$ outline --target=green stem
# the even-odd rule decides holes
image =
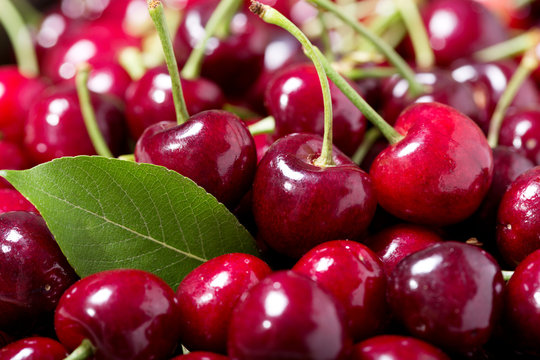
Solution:
[[[189,57],[182,70],[181,75],[183,78],[190,79],[195,79],[199,77],[204,56],[207,44],[210,38],[215,35],[219,28],[225,24],[228,28],[232,17],[238,8],[240,3],[238,0],[221,0],[209,19],[206,25],[204,34],[193,49]]]
[[[395,5],[399,10],[403,21],[411,38],[418,67],[425,69],[431,69],[434,65],[435,59],[433,51],[430,45],[429,38],[418,8],[414,0],[394,0]]]
[[[391,67],[373,67],[371,68],[356,68],[345,72],[344,74],[348,79],[355,80],[359,80],[369,78],[384,78],[389,77],[396,74],[397,70]]]
[[[530,49],[538,43],[540,39],[540,29],[534,29],[508,40],[491,46],[476,52],[473,56],[475,59],[481,62],[489,62],[498,61],[524,52]]]
[[[126,154],[118,156],[118,159],[121,160],[130,161],[135,162],[135,159],[134,154]]]
[[[358,33],[370,41],[376,49],[384,55],[392,65],[396,67],[402,76],[408,81],[410,94],[414,97],[421,95],[425,90],[423,86],[416,80],[414,71],[410,67],[399,55],[396,51],[379,37],[372,32],[366,27],[340,10],[336,5],[329,0],[309,0],[314,4],[334,14],[344,22],[353,28]]]
[[[81,110],[88,134],[97,153],[99,155],[107,157],[113,157],[113,156],[98,126],[94,110],[92,105],[89,91],[87,85],[89,74],[91,70],[90,65],[85,63],[79,66],[76,78],[76,86]]]
[[[134,47],[125,47],[120,53],[118,59],[120,64],[128,73],[133,80],[138,80],[143,76],[146,71],[146,66],[145,66],[141,52],[138,48]]]
[[[363,160],[376,141],[380,138],[381,132],[375,127],[373,127],[367,131],[362,142],[351,159],[357,164],[360,165]]]
[[[514,273],[514,271],[508,271],[502,270],[502,272],[503,278],[506,282],[510,280],[510,279]]]
[[[161,42],[167,66],[171,78],[172,86],[172,93],[175,107],[177,122],[178,124],[182,124],[188,120],[189,116],[183,94],[178,67],[174,53],[170,34],[167,28],[162,2],[158,0],[148,0],[148,7],[150,15],[154,23]]]
[[[335,165],[332,156],[332,124],[333,120],[332,109],[332,105],[329,82],[322,63],[325,57],[311,43],[304,33],[289,20],[276,10],[271,7],[252,0],[250,10],[257,15],[264,21],[281,27],[293,35],[302,45],[305,53],[313,62],[320,80],[322,90],[324,107],[324,129],[322,149],[320,157],[315,160],[314,164],[322,167],[326,167]]]
[[[88,339],[84,339],[81,343],[71,354],[67,356],[64,360],[82,360],[89,359],[95,354],[96,350],[96,349],[93,345]]]
[[[259,117],[261,116],[250,109],[246,107],[229,103],[225,103],[223,106],[223,110],[228,111],[238,116],[242,119],[245,120],[254,119]]]
[[[275,130],[275,120],[273,116],[269,116],[265,118],[264,118],[257,122],[249,126],[248,128],[250,132],[253,136],[261,134],[270,134],[274,132]]]
[[[331,40],[330,40],[328,28],[323,13],[319,12],[317,15],[319,21],[321,25],[321,40],[324,50],[324,54],[326,58],[330,61],[334,61],[334,55],[332,49]]]
[[[36,9],[28,0],[17,0],[16,5],[19,10],[19,12],[24,18],[26,23],[33,25],[37,27],[40,23],[43,18],[43,14]]]
[[[30,77],[35,77],[39,75],[39,67],[31,35],[23,19],[15,6],[11,2],[10,0],[0,0],[0,22],[4,27],[14,50],[18,65],[19,71],[23,74]]]
[[[503,120],[507,110],[520,88],[522,84],[539,65],[539,61],[534,52],[534,47],[533,50],[526,53],[523,57],[518,67],[508,83],[508,84],[497,104],[496,108],[491,119],[487,139],[490,146],[494,148],[498,145],[499,135]]]

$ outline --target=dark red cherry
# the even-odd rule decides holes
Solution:
[[[126,115],[131,134],[137,140],[145,129],[151,125],[161,121],[176,121],[176,116],[172,94],[172,85],[170,77],[166,67],[162,66],[148,70],[139,80],[132,83],[128,88],[126,92]],[[225,100],[224,96],[219,87],[210,81],[201,78],[194,80],[181,79],[182,87],[187,108],[189,114],[196,114],[203,111],[222,108]]]
[[[216,257],[201,265],[187,275],[178,287],[176,293],[183,325],[181,332],[182,344],[190,350],[201,350],[225,353],[227,346],[227,331],[233,309],[241,295],[258,282],[271,273],[269,266],[261,260],[251,255],[236,253]]]
[[[428,343],[412,337],[393,335],[381,335],[366,340],[354,346],[352,360],[450,360],[450,358],[439,349]]]
[[[5,360],[62,360],[66,358],[68,354],[64,346],[55,340],[43,337],[33,337],[27,338],[12,343],[0,349],[0,359]]]
[[[259,164],[253,184],[253,212],[258,229],[258,238],[278,252],[297,259],[318,244],[335,239],[359,240],[372,219],[376,206],[376,201],[370,177],[334,146],[333,155],[335,166],[321,167],[314,165],[314,161],[321,155],[322,139],[319,135],[305,134],[291,134],[280,139],[272,145]]]
[[[226,360],[230,359],[226,356],[214,353],[209,352],[195,351],[196,352],[191,352],[187,354],[178,356],[170,360]]]
[[[535,108],[519,109],[509,112],[502,123],[499,138],[499,144],[515,148],[529,159],[536,165],[540,165],[540,107]]]
[[[11,185],[6,181],[2,183],[5,188],[0,187],[0,214],[12,211],[25,211],[32,212],[38,214],[38,210],[18,191],[11,187]]]
[[[48,93],[35,102],[30,109],[25,128],[25,146],[29,156],[37,163],[45,162],[63,156],[92,155],[96,153],[87,131],[82,115],[76,89],[70,88],[51,88]],[[98,125],[109,147],[114,154],[118,155],[125,152],[127,133],[124,116],[114,101],[109,98],[93,93],[91,97]]]
[[[492,152],[483,133],[477,125],[467,117],[450,107],[436,103],[412,104],[402,113],[395,126],[396,130],[405,136],[402,140],[382,151],[375,160],[370,170],[379,203],[387,211],[400,218],[411,222],[434,225],[446,225],[462,221],[472,214],[479,206],[488,190],[492,180],[493,166]]]
[[[522,174],[509,186],[500,203],[497,221],[497,244],[501,254],[505,261],[510,265],[515,266],[521,262],[524,258],[534,251],[540,248],[540,213],[538,210],[540,207],[540,166],[536,166]]]
[[[273,78],[268,85],[265,95],[265,103],[269,113],[276,119],[276,135],[280,137],[285,135],[298,132],[318,134],[322,136],[324,131],[324,110],[322,93],[319,78],[313,64],[296,64],[286,68]],[[330,89],[332,98],[333,118],[333,143],[346,154],[350,156],[356,151],[363,138],[366,126],[366,120],[363,115],[352,103],[334,84],[330,82]]]
[[[379,257],[384,265],[384,268],[387,274],[390,274],[398,263],[407,256],[442,241],[442,238],[434,231],[422,226],[411,224],[398,224],[383,230],[368,240],[367,244]]]
[[[3,154],[0,158],[0,169],[6,169],[21,170],[26,168],[29,166],[29,162],[23,150],[17,143],[1,139],[0,140],[0,154]]]
[[[394,315],[412,335],[446,349],[458,352],[467,352],[479,348],[488,341],[499,318],[503,304],[504,281],[499,266],[488,253],[475,246],[456,242],[437,243],[403,259],[389,276],[388,291],[388,300]]]
[[[279,271],[267,277],[242,296],[233,313],[228,336],[228,353],[230,358],[234,360],[254,359],[265,360],[289,359],[322,360],[347,359],[350,352],[352,341],[347,331],[347,327],[344,319],[342,306],[335,298],[320,287],[313,280],[291,271]]]
[[[356,341],[369,337],[381,331],[385,324],[387,316],[386,295],[386,276],[380,259],[366,246],[356,242],[343,240],[335,240],[318,245],[305,254],[294,266],[292,270],[309,277],[334,295],[336,299],[342,303],[345,310],[347,323],[352,337]]]
[[[253,138],[245,124],[234,114],[220,110],[211,110],[202,112],[190,117],[188,121],[179,126],[175,122],[163,121],[148,127],[138,140],[135,151],[135,158],[137,162],[144,162],[164,166],[190,178],[230,208],[234,207],[251,186],[256,166],[256,151]]]
[[[174,292],[164,281],[152,274],[141,270],[122,269],[97,273],[84,278],[69,288],[61,298],[55,313],[55,327],[57,335],[62,344],[71,351],[78,347],[84,339],[89,339],[96,349],[94,360],[131,360],[164,359],[171,355],[177,345],[181,323]]]
[[[28,212],[19,211],[0,214],[0,271],[3,275],[0,279],[0,329],[8,331],[12,329],[28,332],[33,324],[41,317],[53,312],[63,292],[76,281],[76,275],[57,245],[44,220],[38,215]]]

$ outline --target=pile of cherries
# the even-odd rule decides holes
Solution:
[[[78,279],[36,208],[0,176],[0,360],[61,359],[185,360],[350,359],[540,359],[540,67],[522,82],[504,116],[494,140],[486,137],[499,104],[520,65],[521,55],[540,59],[540,0],[517,4],[492,0],[425,0],[418,5],[434,60],[428,68],[413,66],[413,79],[408,79],[379,54],[364,62],[365,44],[358,40],[359,52],[340,52],[340,43],[355,41],[329,20],[313,40],[321,48],[333,53],[334,66],[347,76],[341,83],[329,70],[334,145],[326,140],[329,131],[318,72],[294,36],[250,12],[249,3],[240,3],[224,18],[226,30],[209,38],[200,67],[187,67],[219,0],[164,0],[167,13],[180,20],[172,42],[182,79],[181,84],[187,115],[182,119],[169,69],[149,53],[156,32],[148,15],[147,0],[49,0],[26,4],[40,11],[30,16],[17,6],[28,22],[40,74],[21,71],[5,33],[0,33],[0,169],[25,169],[60,157],[98,154],[83,120],[75,79],[82,63],[92,66],[87,85],[99,129],[113,157],[132,153],[135,161],[162,165],[192,179],[232,211],[257,240],[261,257],[237,253],[221,255],[194,269],[175,290],[153,274],[133,269],[117,269]],[[303,0],[264,1],[306,30],[325,22],[314,7]],[[518,54],[487,62],[478,60],[483,52],[521,37],[529,45]],[[375,10],[384,0],[336,1],[348,9],[373,9],[356,20],[368,26],[385,17]],[[415,43],[405,34],[395,48],[408,64],[415,64]],[[388,121],[386,131],[357,100],[358,94]],[[386,19],[389,35],[402,33],[403,23]],[[257,125],[269,120],[274,126],[258,134]],[[412,81],[421,86],[421,94],[414,93]],[[387,75],[369,76],[382,68]],[[137,55],[126,60],[127,48]]]

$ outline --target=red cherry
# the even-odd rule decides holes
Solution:
[[[27,200],[20,192],[13,188],[11,186],[6,180],[4,184],[7,188],[0,188],[0,214],[9,212],[14,211],[25,211],[34,213],[39,214],[38,210],[36,209],[34,205]],[[2,185],[1,181],[0,185]]]
[[[0,158],[0,169],[8,169],[21,170],[27,168],[29,164],[29,162],[23,150],[17,143],[1,139],[0,140],[0,154],[3,154]]]
[[[430,344],[415,338],[411,337],[392,335],[381,335],[364,341],[354,346],[354,351],[353,360],[407,360],[411,359],[424,360],[450,360],[450,358],[437,348]]]
[[[63,345],[52,339],[41,337],[33,337],[27,338],[12,343],[0,349],[0,359],[5,360],[61,360],[66,358],[69,355]]]
[[[170,360],[228,360],[229,358],[225,356],[218,354],[208,352],[196,351],[195,352],[191,352],[187,354],[178,356]]]
[[[536,165],[540,165],[540,108],[528,108],[523,109],[517,109],[508,113],[502,123],[499,138],[499,144],[517,149],[522,154],[532,161]]]

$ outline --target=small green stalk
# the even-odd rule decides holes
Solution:
[[[534,29],[508,40],[491,46],[476,52],[473,56],[475,59],[481,62],[490,62],[497,61],[520,54],[534,47],[540,40],[540,29]]]
[[[39,67],[31,35],[23,19],[17,9],[10,0],[0,0],[0,23],[4,26],[14,50],[18,65],[19,71],[23,74],[30,77],[35,77],[39,75]]]
[[[96,349],[93,345],[88,339],[84,339],[78,347],[68,356],[63,360],[84,360],[89,359],[95,354],[96,350]]]
[[[431,69],[434,65],[435,59],[433,51],[430,45],[429,38],[418,8],[414,0],[394,0],[395,5],[399,10],[403,21],[411,38],[418,67],[424,69]]]
[[[518,67],[509,82],[506,88],[498,102],[495,110],[492,116],[490,123],[487,140],[489,145],[494,148],[498,145],[499,135],[503,120],[507,110],[520,88],[522,84],[539,65],[539,60],[536,55],[533,47],[532,51],[527,52],[523,57]]]
[[[228,30],[232,17],[241,3],[239,0],[221,0],[208,21],[206,25],[204,35],[193,49],[181,72],[181,77],[188,79],[195,79],[199,77],[200,72],[205,53],[206,46],[210,38],[215,35],[221,27],[226,26]]]
[[[162,2],[158,0],[148,0],[148,7],[150,15],[154,23],[162,45],[168,70],[172,81],[172,93],[175,106],[176,116],[178,124],[182,124],[188,120],[189,116],[183,94],[178,67],[174,53],[170,34],[167,28]]]
[[[271,7],[252,0],[250,10],[257,15],[264,21],[281,27],[293,35],[302,45],[305,53],[313,62],[320,80],[322,90],[324,107],[324,131],[322,148],[320,157],[314,160],[314,164],[322,167],[326,167],[335,165],[332,156],[332,124],[333,120],[332,105],[329,82],[323,67],[322,62],[324,57],[311,43],[304,33],[289,20],[276,10]]]
[[[121,66],[127,71],[130,76],[132,80],[138,80],[143,76],[146,71],[146,67],[144,63],[143,56],[141,52],[138,48],[134,47],[125,47],[120,53],[118,59]]]
[[[125,154],[123,155],[118,156],[119,161],[120,160],[123,160],[128,161],[135,162],[135,159],[134,154]]]
[[[86,127],[88,133],[98,155],[106,157],[114,157],[108,146],[98,126],[94,110],[91,103],[90,94],[87,85],[89,74],[91,70],[90,65],[85,63],[79,66],[76,78],[76,86],[81,109],[82,114]]]
[[[261,134],[270,134],[274,132],[275,130],[275,119],[273,116],[269,116],[265,118],[264,118],[257,122],[249,126],[248,127],[248,128],[250,132],[253,136]]]
[[[375,127],[373,127],[367,131],[362,142],[351,159],[357,164],[360,165],[369,151],[375,143],[380,137],[382,133]]]
[[[344,72],[344,74],[348,79],[355,80],[359,80],[369,78],[384,78],[389,77],[396,74],[397,70],[391,67],[374,67],[370,68],[357,68],[349,70]]]
[[[340,10],[334,3],[329,0],[310,0],[313,4],[334,14],[359,34],[364,37],[379,51],[385,56],[392,65],[396,67],[402,76],[408,81],[410,94],[414,97],[418,96],[424,93],[425,91],[424,87],[416,80],[414,71],[410,67],[399,55],[393,48],[363,25]]]
[[[514,271],[508,271],[502,270],[502,273],[504,281],[508,282],[513,275],[514,273]]]
[[[319,21],[321,25],[322,32],[321,33],[321,40],[324,50],[325,57],[330,61],[334,61],[334,56],[333,52],[327,24],[323,13],[319,12],[317,15]]]

